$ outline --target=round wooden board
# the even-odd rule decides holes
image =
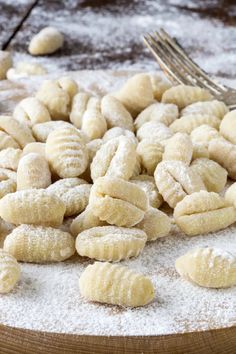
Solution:
[[[210,354],[214,353],[219,354],[231,354],[235,353],[236,343],[236,327],[221,329],[170,335],[158,336],[129,336],[125,337],[115,336],[96,336],[60,334],[21,329],[0,325],[0,354],[11,354],[15,353],[20,354],[40,354],[38,353],[53,354],[67,353],[76,354],[76,353],[85,354],[152,354],[156,353],[161,354]]]

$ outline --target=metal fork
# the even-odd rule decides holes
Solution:
[[[236,90],[216,82],[190,58],[176,40],[171,37],[165,30],[161,28],[159,32],[149,33],[143,36],[145,43],[151,51],[166,76],[175,84],[182,84],[202,87],[206,89],[217,99],[225,102],[231,110],[236,108]]]

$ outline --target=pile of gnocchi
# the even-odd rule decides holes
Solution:
[[[236,111],[229,112],[224,103],[213,99],[210,93],[201,88],[181,85],[173,87],[157,75],[142,73],[132,76],[117,92],[98,97],[82,90],[73,79],[67,77],[44,81],[34,96],[23,99],[15,108],[12,116],[0,116],[0,222],[5,225],[12,225],[12,230],[5,238],[3,247],[0,251],[0,293],[6,293],[12,290],[20,277],[20,262],[31,262],[35,263],[58,262],[68,259],[76,252],[81,256],[97,260],[83,271],[79,281],[80,293],[86,300],[131,307],[142,306],[151,302],[156,294],[150,278],[116,262],[139,256],[147,243],[169,235],[174,222],[186,236],[195,236],[224,229],[236,222],[236,183],[232,184],[222,196],[228,177],[236,181]],[[202,287],[223,288],[236,285],[236,256],[210,246],[191,250],[177,259],[175,265],[180,276]],[[71,221],[69,230],[65,231],[65,222]]]

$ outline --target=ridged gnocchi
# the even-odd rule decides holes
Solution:
[[[28,50],[31,55],[42,55],[49,54],[53,53],[61,47],[62,47],[64,41],[64,37],[56,28],[52,27],[45,27],[37,34],[31,39]]]
[[[51,119],[50,115],[47,109],[37,98],[33,97],[27,97],[18,103],[14,110],[13,115],[14,118],[21,122],[23,122],[31,126],[35,124],[50,121]]]
[[[156,186],[155,182],[154,177],[147,175],[142,174],[132,178],[130,181],[131,182],[139,186],[145,192],[147,196],[149,201],[149,205],[154,208],[159,208],[163,202],[163,199]]]
[[[217,231],[223,229],[234,223],[236,220],[236,209],[229,203],[223,198],[218,195],[217,193],[204,191],[201,191],[187,196],[181,201],[177,205],[174,210],[174,218],[176,223],[185,234],[191,236]]]
[[[236,110],[232,110],[232,111],[226,114],[221,122],[220,127],[220,132],[223,137],[231,142],[231,143],[236,144]]]
[[[165,146],[165,148],[162,159],[165,160],[176,160],[181,161],[189,165],[192,159],[193,151],[193,146],[190,136],[185,133],[177,133],[169,139]]]
[[[161,143],[165,141],[170,138],[173,134],[169,127],[168,127],[162,123],[153,121],[145,123],[137,130],[137,137],[139,140],[148,139],[155,139],[157,143],[158,142]]]
[[[153,174],[158,163],[162,161],[163,154],[164,150],[163,146],[159,143],[153,138],[151,139],[144,139],[140,141],[138,145],[136,150],[138,155],[140,159],[141,164],[146,171],[148,175],[153,175]]]
[[[9,135],[16,141],[18,145],[22,148],[29,143],[34,142],[35,140],[32,134],[31,130],[25,123],[21,122],[10,116],[0,116],[0,130],[4,131],[5,133]]]
[[[58,262],[70,258],[75,252],[75,242],[73,237],[68,233],[51,227],[47,227],[30,225],[20,225],[11,232],[6,238],[4,242],[4,250],[14,256],[18,261],[38,263],[53,262]]]
[[[14,257],[3,249],[0,249],[0,294],[8,293],[9,292],[14,288],[20,277],[21,270],[20,266]]]
[[[138,142],[138,141],[136,137],[132,131],[119,127],[114,127],[108,130],[107,130],[102,139],[104,143],[112,139],[116,138],[120,136],[124,136],[129,138],[133,141],[136,146]]]
[[[94,227],[79,233],[76,239],[76,249],[79,255],[102,261],[110,261],[115,262],[133,257],[137,257],[144,247],[147,240],[147,236],[145,232],[136,228],[128,228],[112,226],[103,226],[99,227]]]
[[[46,143],[48,136],[51,132],[57,129],[61,128],[74,127],[69,123],[64,121],[58,120],[56,121],[50,121],[48,122],[35,124],[32,128],[32,130],[33,134],[37,141],[38,142]]]
[[[132,227],[141,221],[148,206],[148,199],[144,191],[138,186],[132,183],[123,180],[119,178],[105,177],[100,177],[95,182],[91,189],[89,201],[89,206],[93,208],[94,214],[104,221],[119,226]]]
[[[170,129],[175,133],[180,132],[190,134],[196,128],[202,125],[208,125],[216,129],[218,129],[220,125],[220,119],[216,117],[211,115],[201,114],[190,114],[192,115],[187,115],[180,118],[176,120],[170,125]]]
[[[209,152],[210,158],[218,163],[228,171],[228,175],[233,179],[236,179],[236,146],[222,138],[218,138],[220,139],[214,139],[210,141],[209,146]]]
[[[216,129],[206,124],[203,124],[191,131],[191,138],[193,143],[200,144],[205,146],[208,148],[210,141],[216,138],[220,138],[221,137],[219,131]]]
[[[7,149],[1,150],[0,153],[0,168],[10,169],[14,171],[16,171],[20,160],[22,155],[22,149],[8,148]]]
[[[196,102],[189,105],[182,110],[181,113],[182,116],[192,114],[203,114],[212,115],[217,117],[221,120],[227,112],[228,114],[229,109],[228,108],[223,101],[213,100],[211,101],[206,101]]]
[[[89,265],[84,271],[80,277],[79,282],[80,293],[86,300],[123,306],[132,307],[144,306],[152,301],[155,295],[155,291],[151,280],[143,275],[132,270],[127,267],[106,262],[96,262],[92,265]]]
[[[92,208],[88,206],[86,209],[73,220],[70,226],[70,231],[74,237],[75,236],[76,236],[83,231],[92,228],[100,226],[104,226],[108,224],[104,221],[100,220],[99,217],[94,214]]]
[[[210,288],[225,288],[230,287],[236,285],[236,257],[230,253],[221,249],[213,247],[199,247],[191,250],[182,256],[177,259],[175,265],[177,271],[183,278],[192,282],[200,286]]]

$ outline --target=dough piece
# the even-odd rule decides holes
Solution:
[[[188,115],[184,116],[179,119],[175,120],[170,126],[170,129],[175,133],[180,132],[190,134],[196,128],[202,125],[208,125],[216,129],[218,129],[220,124],[220,119],[216,117],[211,115],[201,114],[191,114],[193,115]]]
[[[13,230],[12,233],[7,236],[4,242],[4,250],[8,252],[15,257],[18,261],[34,263],[57,262],[65,260],[71,257],[75,252],[75,245],[74,238],[69,233],[49,227],[26,225],[21,225]]]
[[[35,124],[32,128],[33,134],[38,142],[46,143],[48,136],[51,132],[59,128],[62,128],[73,127],[70,123],[63,121],[57,120],[59,121],[51,121],[43,123]]]
[[[12,65],[12,58],[10,52],[0,50],[0,80],[2,80],[6,79],[6,74],[9,68],[10,69]]]
[[[129,307],[134,307],[143,306],[151,302],[155,295],[155,291],[152,282],[146,277],[140,273],[135,272],[127,267],[116,264],[112,264],[108,262],[95,262],[94,264],[87,267],[82,274],[79,281],[80,292],[83,297],[90,301],[94,301],[104,303]]]
[[[136,161],[137,156],[135,148],[133,141],[126,137],[120,135],[120,137],[113,139],[102,145],[94,157],[90,167],[92,180],[94,181],[98,178],[104,176],[110,176],[120,178],[127,180],[132,176],[134,169]]]
[[[69,93],[64,89],[60,85],[59,81],[55,80],[45,80],[42,84],[37,93],[36,98],[40,100],[47,108],[49,112],[52,119],[55,120],[69,120],[69,113],[71,102],[71,98]]]
[[[216,162],[212,160],[205,158],[199,158],[195,160],[194,160],[191,165],[191,169],[201,177],[206,187],[209,192],[214,192],[218,193],[222,191],[224,188],[226,184],[227,180],[227,171]]]
[[[17,171],[17,190],[33,189],[37,189],[46,188],[51,184],[51,174],[48,163],[44,156],[36,153],[29,153],[20,159],[19,165]]]
[[[41,65],[37,63],[29,62],[18,62],[14,68],[10,68],[7,72],[7,79],[12,81],[32,76],[39,76],[47,74],[47,70]]]
[[[155,183],[154,177],[146,175],[138,175],[129,181],[139,186],[145,192],[147,196],[149,201],[149,205],[154,208],[159,208],[162,204],[163,203],[163,199],[160,193],[159,193]]]
[[[136,146],[138,142],[138,141],[136,137],[133,132],[129,131],[131,130],[124,129],[120,127],[115,127],[108,130],[107,131],[104,135],[102,139],[104,143],[105,143],[110,140],[118,137],[123,136],[127,137],[133,141]]]
[[[225,197],[226,201],[235,206],[236,209],[236,183],[233,183],[227,190],[225,194]]]
[[[16,182],[16,172],[9,169],[4,168],[0,168],[0,181],[11,179]]]
[[[86,170],[88,163],[88,152],[86,146],[82,137],[79,131],[72,126],[70,127],[59,128],[50,133],[47,139],[46,144],[46,157],[48,161],[53,172],[62,178],[76,177],[82,174]]]
[[[13,113],[13,117],[19,121],[27,124],[30,126],[34,125],[34,124],[46,122],[51,120],[50,114],[49,113],[47,109],[37,98],[33,97],[27,97],[18,103],[18,104],[15,108]]]
[[[37,34],[31,39],[28,50],[31,55],[45,55],[53,53],[62,47],[64,41],[64,37],[56,28],[52,27],[45,27]]]
[[[212,115],[220,119],[222,119],[227,112],[228,114],[229,109],[228,108],[223,101],[213,100],[212,101],[198,102],[191,104],[184,108],[181,112],[181,116],[195,114],[203,114]]]
[[[35,153],[40,155],[44,157],[46,156],[45,149],[45,143],[35,142],[28,144],[24,147],[23,152],[23,156],[24,156],[31,153]]]
[[[72,221],[70,228],[70,232],[71,232],[73,236],[76,236],[83,231],[89,229],[100,226],[104,226],[108,224],[107,223],[101,220],[96,216],[94,214],[92,208],[88,206],[87,208]]]
[[[72,109],[70,115],[70,120],[77,128],[81,128],[84,133],[91,139],[97,139],[103,136],[107,129],[107,123],[101,111],[101,101],[99,98],[91,96],[89,93],[81,92],[74,96],[72,103]]]
[[[121,89],[114,95],[126,108],[130,112],[133,117],[135,117],[144,109],[152,103],[153,103],[154,99],[152,83],[149,75],[144,73],[140,73],[142,74],[137,74],[128,79]]]
[[[226,114],[221,122],[220,127],[220,132],[224,138],[230,141],[231,143],[236,144],[236,110],[232,110],[232,111]]]
[[[195,143],[203,145],[208,148],[210,141],[216,138],[220,138],[221,136],[218,130],[208,125],[204,124],[203,124],[192,130],[191,135],[192,142]]]
[[[155,181],[158,189],[163,198],[168,204],[169,206],[173,208],[187,195],[202,190],[206,190],[205,186],[200,176],[192,171],[190,167],[180,161],[164,161],[158,164],[154,174]]]
[[[172,104],[168,104],[158,103],[157,102],[152,104],[142,111],[137,117],[135,121],[135,126],[136,130],[138,129],[144,124],[151,121],[162,123],[168,126],[172,123],[177,119],[179,115],[178,108],[176,105]]]
[[[199,247],[191,250],[182,256],[177,259],[175,265],[177,272],[184,278],[200,286],[210,288],[224,288],[231,287],[236,285],[236,257],[230,253],[221,249],[213,247]]]
[[[22,149],[8,148],[7,149],[1,150],[0,153],[0,168],[4,168],[14,170],[12,171],[16,171],[21,157],[22,155]]]
[[[3,131],[0,131],[0,150],[3,150],[8,148],[12,148],[19,149],[20,147],[20,146],[12,136]]]
[[[8,293],[14,288],[20,277],[21,270],[20,266],[14,257],[7,252],[2,249],[0,249],[0,294]]]
[[[102,226],[100,227],[94,227],[90,229],[84,231],[79,234],[76,239],[76,249],[79,255],[102,261],[116,262],[133,257],[137,257],[143,249],[147,240],[147,236],[144,231],[133,228],[129,228],[110,226]]]
[[[91,187],[85,180],[78,178],[64,178],[66,179],[59,180],[49,186],[47,190],[51,192],[60,198],[64,203],[66,208],[65,217],[69,216],[76,215],[83,211],[87,206],[88,204]]]
[[[138,155],[139,155],[141,160],[141,164],[147,172],[149,175],[153,176],[156,167],[159,162],[161,162],[164,150],[162,145],[161,144],[157,142],[153,138],[151,139],[144,139],[140,141],[138,145],[136,150]]]
[[[102,98],[101,105],[101,111],[107,122],[108,129],[109,128],[118,127],[132,131],[134,130],[133,118],[129,112],[125,107],[117,98],[110,96],[112,95],[107,95]]]
[[[225,228],[232,224],[236,221],[236,209],[231,205],[223,198],[218,195],[217,193],[204,191],[199,191],[201,192],[194,193],[185,197],[182,201],[178,203],[174,211],[174,218],[176,223],[185,234],[192,236],[211,232],[215,232]]]
[[[193,147],[192,161],[193,160],[200,158],[209,158],[209,154],[208,149],[206,146],[196,143],[192,143]]]
[[[166,214],[159,210],[151,207],[146,211],[143,220],[134,227],[141,229],[146,233],[147,237],[147,241],[153,241],[159,238],[164,237],[168,235],[171,229],[171,220]]]
[[[171,103],[175,104],[181,109],[193,103],[200,101],[209,101],[213,99],[212,95],[206,90],[199,87],[184,85],[178,85],[172,87],[166,91],[164,93],[162,97],[162,102],[165,103]]]
[[[32,134],[31,130],[27,125],[22,122],[20,122],[14,118],[10,116],[0,116],[0,129],[9,135],[17,142],[20,147],[21,148],[22,148],[29,143],[34,142],[35,140]]]
[[[211,159],[217,162],[228,171],[229,177],[233,179],[236,179],[236,146],[233,144],[221,138],[222,139],[213,139],[209,144],[209,149],[210,159]]]
[[[16,190],[16,183],[15,181],[11,179],[6,179],[8,180],[4,180],[0,181],[0,199],[2,198],[6,195],[10,193],[14,193]],[[0,233],[1,235],[1,231]]]
[[[163,154],[163,160],[178,160],[183,162],[189,165],[192,159],[193,149],[193,147],[191,139],[187,134],[183,133],[177,133],[172,137],[170,138],[165,146],[165,150]]]
[[[89,204],[93,211],[93,213],[101,219],[111,224],[119,226],[132,227],[141,221],[148,206],[148,199],[144,191],[138,186],[134,184],[118,178],[108,177],[102,177],[97,179],[91,189]]]
[[[61,89],[62,89],[66,92],[67,92],[70,98],[70,99],[72,103],[73,98],[77,93],[79,89],[79,88],[75,80],[74,80],[68,76],[63,76],[58,79],[57,82]]]
[[[20,224],[31,224],[49,226],[58,226],[62,223],[66,208],[62,200],[53,194],[43,189],[34,189],[30,190],[17,191],[17,192],[8,194],[0,200],[0,216],[6,221],[17,225]]]
[[[155,139],[156,141],[157,142],[162,143],[173,135],[172,131],[165,125],[157,122],[152,121],[144,124],[137,130],[137,137],[139,140],[148,139]]]
[[[88,152],[89,158],[89,162],[91,163],[98,150],[100,149],[103,143],[103,140],[101,139],[95,139],[91,141],[86,144],[86,145]]]
[[[161,101],[162,96],[165,91],[171,87],[171,86],[170,82],[165,79],[167,78],[160,76],[162,75],[154,74],[149,74],[151,80],[151,84],[152,84],[154,98],[158,101]]]

